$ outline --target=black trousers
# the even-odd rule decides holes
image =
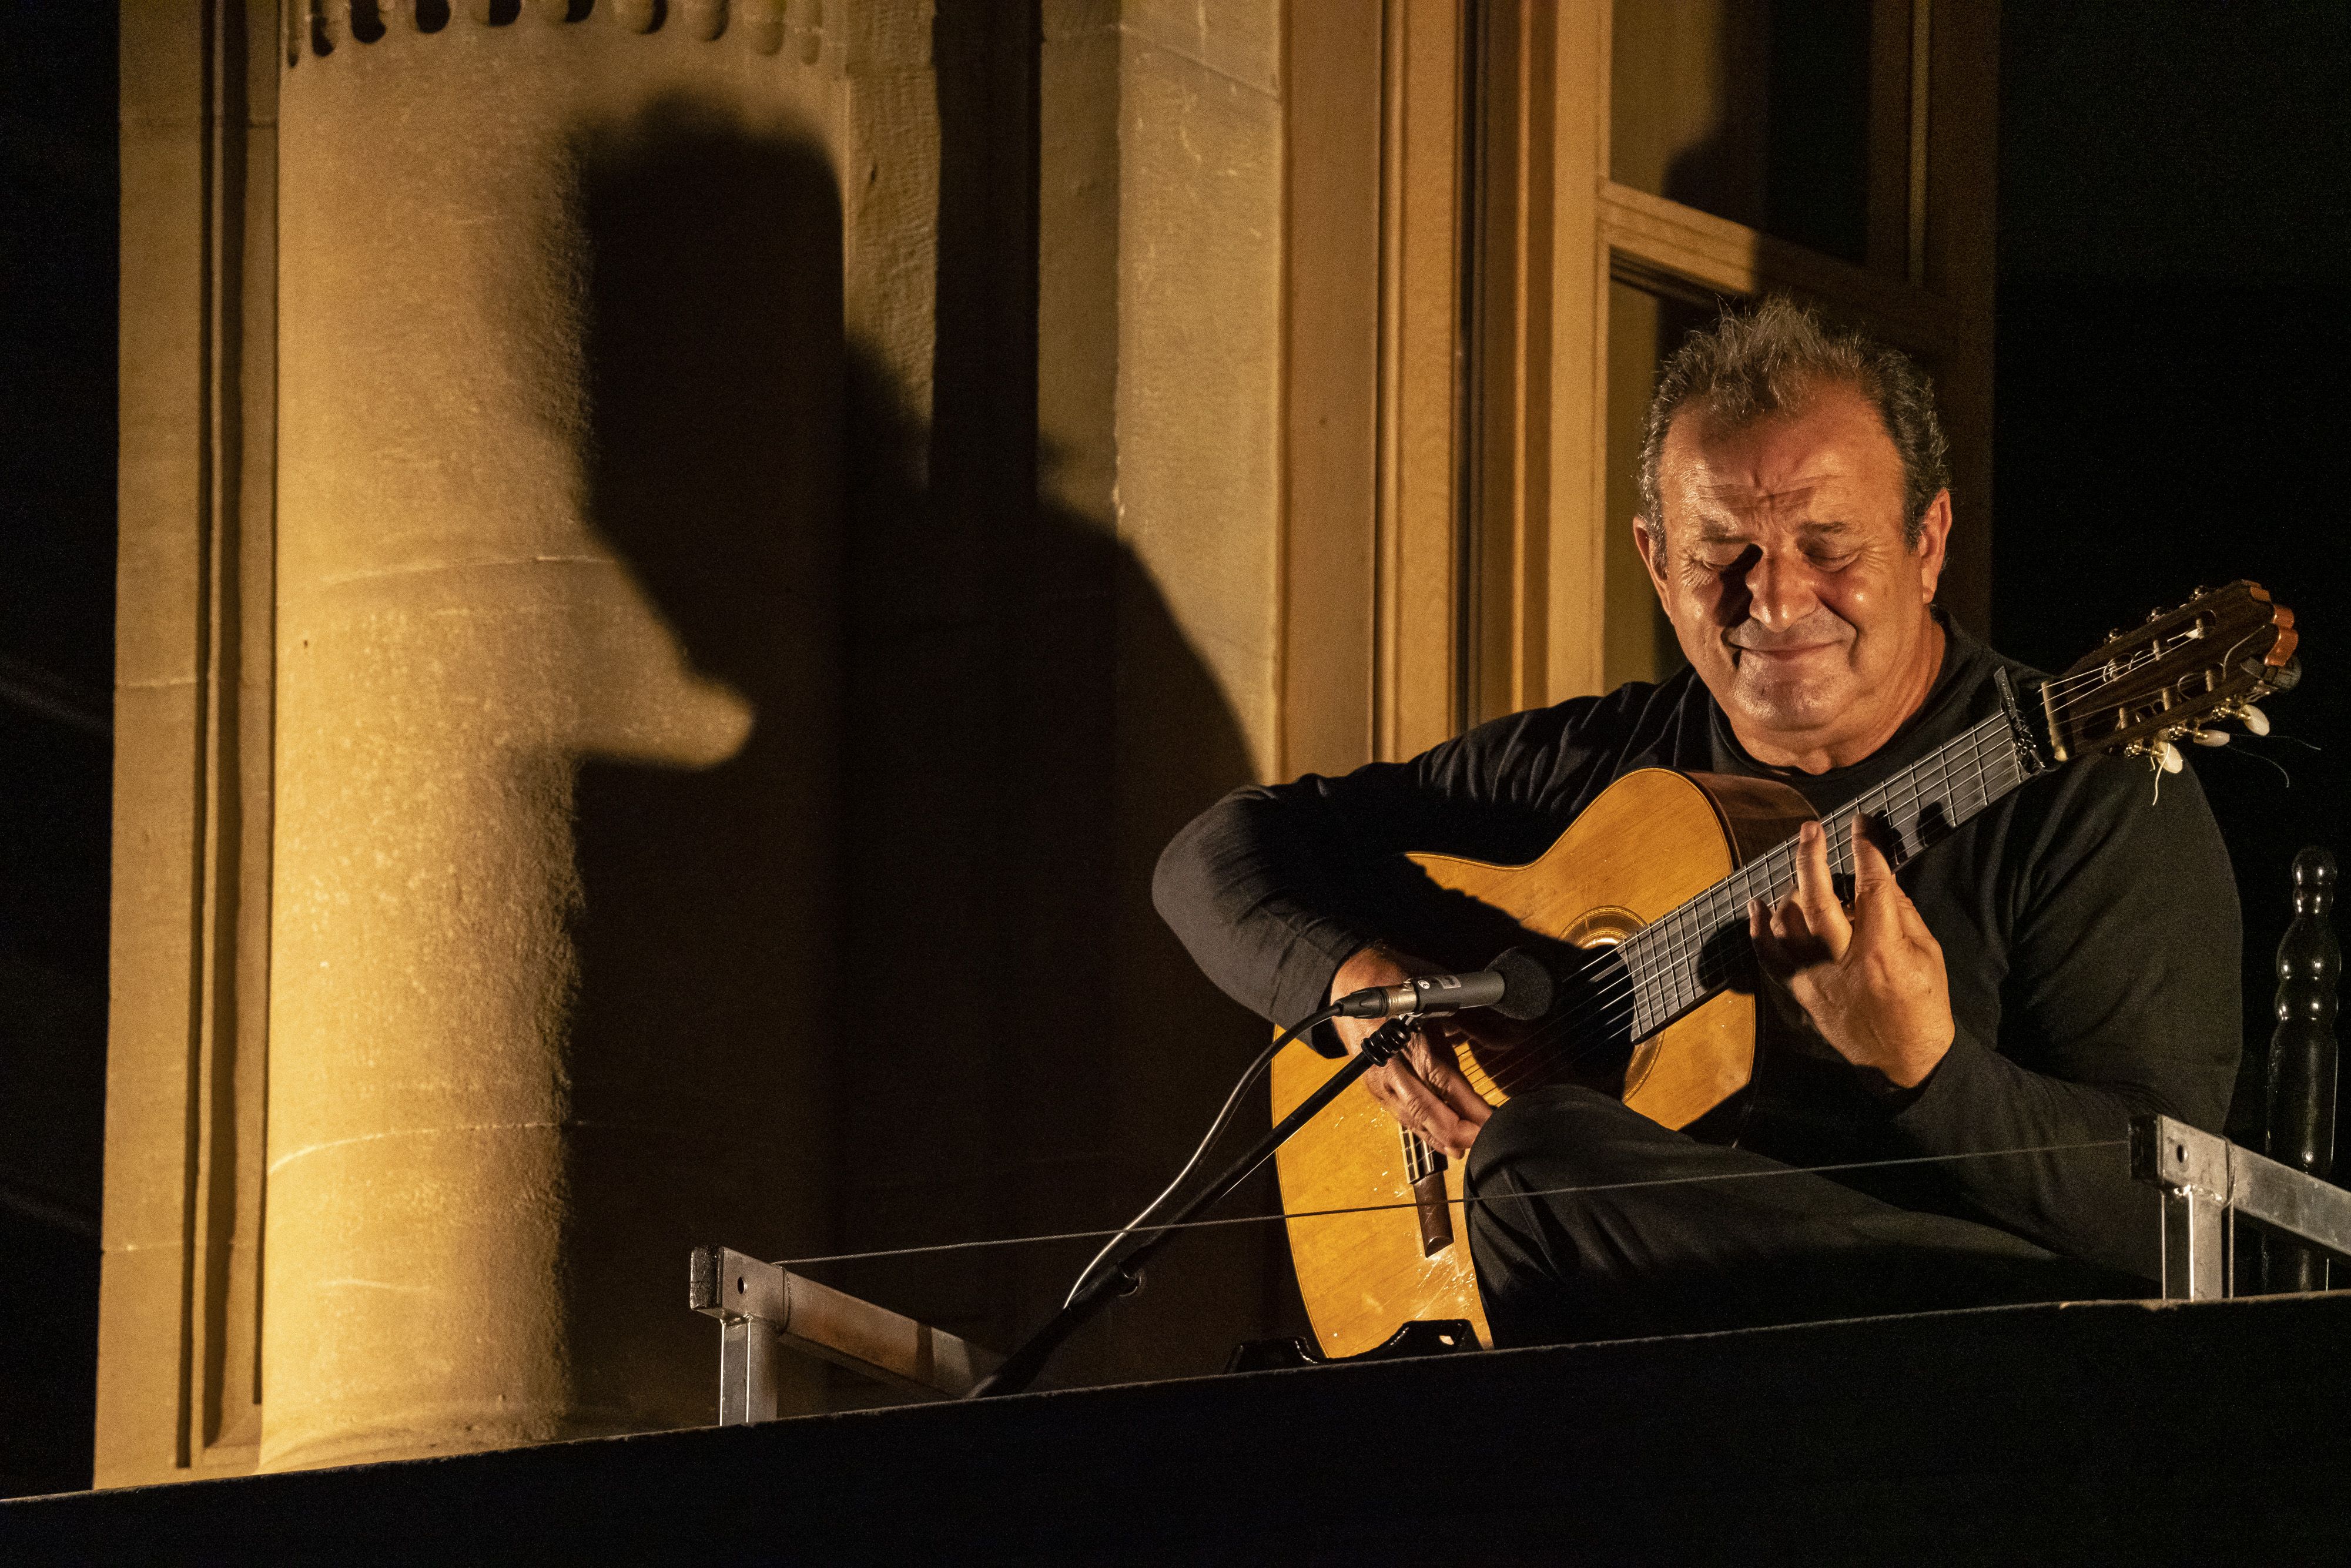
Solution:
[[[1745,1150],[1707,1145],[1659,1126],[1601,1092],[1563,1085],[1517,1095],[1496,1112],[1474,1144],[1467,1173],[1469,1235],[1495,1343],[1506,1345],[1620,1338],[2027,1301],[2147,1296],[2149,1282],[2062,1257],[2006,1232],[1957,1218],[1905,1210],[1825,1176],[1803,1172]],[[1564,1196],[1530,1195],[1635,1183]]]

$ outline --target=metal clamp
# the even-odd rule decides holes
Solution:
[[[2130,1129],[2132,1175],[2162,1189],[2162,1286],[2165,1300],[2217,1300],[2235,1293],[2230,1247],[2232,1221],[2241,1216],[2351,1260],[2351,1193],[2166,1115],[2135,1118]]]
[[[940,1330],[723,1246],[704,1246],[691,1253],[689,1306],[721,1322],[720,1425],[745,1425],[777,1417],[776,1356],[782,1346],[818,1357],[925,1398],[961,1398],[1003,1358]]]

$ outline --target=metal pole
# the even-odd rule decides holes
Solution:
[[[2209,1195],[2189,1187],[2167,1189],[2163,1195],[2163,1297],[2167,1300],[2214,1300],[2229,1294],[2226,1207]]]

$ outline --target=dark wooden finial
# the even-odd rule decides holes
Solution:
[[[2299,852],[2293,866],[2294,914],[2276,954],[2275,1025],[2269,1053],[2266,1144],[2271,1157],[2323,1178],[2330,1176],[2335,1155],[2337,1058],[2335,1031],[2342,952],[2330,923],[2338,867],[2328,850],[2311,846]],[[2273,1235],[2263,1239],[2263,1286],[2272,1292],[2325,1289],[2327,1264],[2323,1255]]]

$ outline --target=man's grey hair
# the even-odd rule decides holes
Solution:
[[[1713,326],[1694,332],[1666,361],[1644,422],[1637,481],[1643,517],[1663,530],[1659,467],[1667,437],[1677,416],[1687,408],[1716,431],[1739,430],[1782,413],[1797,413],[1824,386],[1847,386],[1875,406],[1903,465],[1905,545],[1915,549],[1933,498],[1949,486],[1948,445],[1936,411],[1929,380],[1907,356],[1855,330],[1826,328],[1813,310],[1775,294],[1749,309],[1728,308]]]

